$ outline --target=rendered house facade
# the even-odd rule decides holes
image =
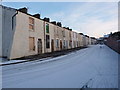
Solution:
[[[56,51],[60,51],[61,50],[74,48],[81,47],[85,45],[86,47],[89,43],[87,42],[89,41],[87,37],[76,32],[72,31],[72,29],[62,27],[62,24],[59,22],[50,22],[49,18],[40,19],[40,14],[36,14],[34,15],[28,14],[28,12],[27,8],[15,9],[3,6],[0,6],[1,13],[0,14],[0,18],[2,22],[0,22],[0,26],[2,27],[0,30],[0,37],[2,37],[0,40],[2,43],[0,46],[1,51],[0,54],[1,57],[5,57],[9,59],[13,59],[27,56],[32,55],[40,54],[45,53]]]

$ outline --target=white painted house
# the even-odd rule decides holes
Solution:
[[[68,49],[81,47],[86,46],[89,44],[89,40],[87,36],[83,35],[80,35],[79,33],[72,31],[73,30],[68,28],[62,27],[62,26],[61,22],[54,23],[56,22],[50,22],[49,18],[40,19],[40,14],[36,14],[34,15],[28,14],[28,12],[27,8],[16,9],[7,7],[0,5],[0,45],[0,57],[5,57],[9,59],[14,59],[23,57],[31,55],[35,55],[45,53],[56,51],[59,51],[64,49]],[[94,39],[93,41],[92,39],[92,43],[95,43]]]
[[[21,9],[19,10],[2,6],[0,6],[0,7],[2,10],[2,41],[3,46],[2,47],[3,50],[1,51],[3,52],[1,56],[6,57],[9,59],[19,58],[20,57],[32,55],[42,53],[44,53],[44,32],[43,27],[44,21],[39,19],[40,18],[36,18],[36,16],[32,16],[28,14],[27,15],[27,10],[24,8],[22,13]]]

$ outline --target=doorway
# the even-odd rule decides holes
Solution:
[[[62,40],[60,40],[60,50],[62,50]]]
[[[38,54],[41,54],[42,52],[42,40],[40,39],[38,39]]]
[[[53,53],[54,49],[54,40],[52,38],[51,45],[51,50]]]

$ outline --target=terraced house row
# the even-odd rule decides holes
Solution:
[[[1,19],[0,25],[2,28],[0,29],[2,33],[0,33],[0,37],[2,37],[1,41],[2,43],[2,45],[0,45],[0,49],[2,49],[0,53],[1,58],[2,57],[5,57],[9,59],[13,59],[22,57],[32,55],[40,54],[50,52],[61,50],[74,48],[87,46],[87,45],[96,43],[96,39],[83,34],[72,31],[73,30],[68,28],[70,27],[62,27],[62,26],[61,22],[55,22],[57,21],[50,22],[50,19],[48,18],[41,19],[40,16],[40,14],[37,14],[33,15],[29,14],[27,8],[16,9],[0,5],[0,21]]]

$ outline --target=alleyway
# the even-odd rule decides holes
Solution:
[[[3,88],[79,88],[83,87],[98,88],[117,88],[118,86],[118,55],[117,53],[106,46],[103,46],[101,49],[99,45],[94,45],[84,49],[73,52],[67,55],[62,56],[51,59],[52,61],[42,63],[39,61],[35,61],[18,64],[5,66],[2,67],[3,77]]]

